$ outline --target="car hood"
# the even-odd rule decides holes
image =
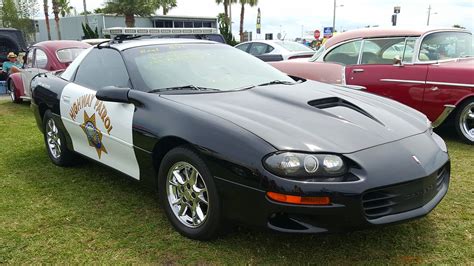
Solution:
[[[313,81],[309,81],[295,85],[273,85],[241,91],[215,93],[176,95],[160,95],[165,98],[217,116],[251,132],[272,145],[279,150],[295,150],[299,151],[349,153],[401,139],[427,131],[426,116],[410,108],[388,99],[366,93]]]

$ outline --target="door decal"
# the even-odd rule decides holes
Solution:
[[[80,125],[87,137],[90,146],[96,149],[97,154],[100,160],[102,152],[107,153],[107,151],[104,146],[102,142],[102,132],[97,128],[96,124],[95,113],[91,116],[89,117],[86,111],[84,111],[84,123]]]

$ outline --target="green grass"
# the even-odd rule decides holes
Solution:
[[[62,168],[54,166],[46,155],[42,137],[35,124],[33,116],[27,104],[15,105],[2,100],[0,106],[0,263],[105,263],[214,263],[277,264],[328,263],[334,264],[427,263],[474,264],[474,208],[474,147],[460,143],[449,132],[442,135],[448,143],[452,160],[452,179],[450,189],[446,197],[436,209],[425,218],[399,225],[341,234],[313,235],[289,235],[260,230],[240,228],[210,242],[193,241],[180,236],[169,224],[152,191],[145,189],[137,183],[111,170],[90,162],[71,168]]]

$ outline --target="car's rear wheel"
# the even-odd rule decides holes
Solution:
[[[9,84],[8,89],[9,87],[9,92],[11,100],[14,103],[21,103],[22,101],[22,100],[19,96],[18,98],[17,90],[13,82],[10,81]]]
[[[216,236],[220,228],[220,206],[219,197],[211,173],[203,160],[198,154],[188,147],[182,146],[174,149],[167,153],[162,161],[158,175],[158,186],[160,202],[165,210],[166,215],[176,230],[183,235],[189,238],[201,240],[207,240]]]
[[[470,99],[462,104],[459,108],[456,117],[456,128],[459,135],[463,141],[469,144],[474,145],[474,99]]]
[[[74,163],[76,159],[76,155],[71,151],[67,148],[66,141],[64,134],[60,128],[57,124],[50,110],[47,110],[44,115],[43,121],[44,131],[44,139],[48,155],[53,163],[59,166],[68,166]]]

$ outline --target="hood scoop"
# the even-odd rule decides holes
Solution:
[[[369,118],[383,126],[385,126],[383,123],[369,113],[363,109],[352,103],[346,100],[336,97],[328,97],[330,98],[325,98],[309,101],[308,104],[313,107],[315,107],[323,111],[326,109],[336,108],[337,107],[348,108],[361,114]],[[329,114],[334,115],[332,112]]]

